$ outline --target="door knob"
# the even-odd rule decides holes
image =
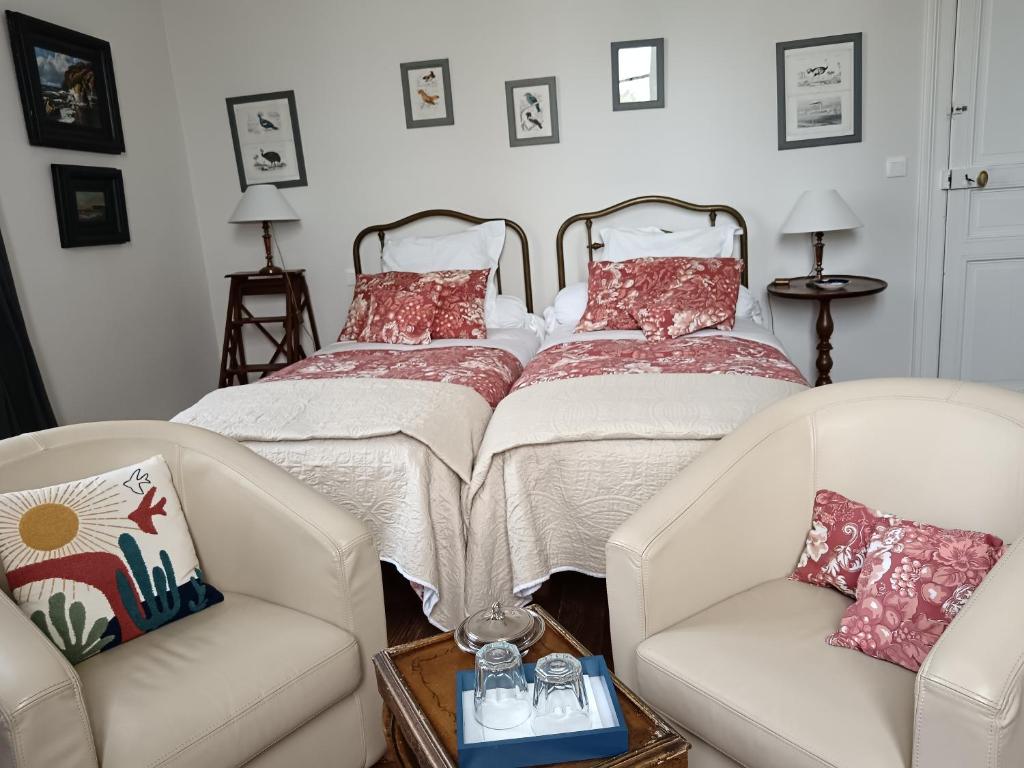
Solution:
[[[980,188],[984,188],[987,184],[989,180],[989,175],[987,170],[981,170],[978,174],[976,179],[971,177],[967,174],[965,174],[965,179],[968,183],[975,184]]]

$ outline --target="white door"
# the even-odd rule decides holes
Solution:
[[[1024,391],[1024,0],[959,0],[955,55],[949,162],[946,227],[945,261],[940,338],[939,376],[985,382]]]

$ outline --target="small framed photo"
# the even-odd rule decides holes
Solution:
[[[123,153],[125,148],[110,46],[108,42],[13,11],[6,11],[16,74],[29,141],[31,145],[116,154]]]
[[[659,108],[665,107],[664,58],[664,38],[611,42],[612,88],[612,104],[613,111]]]
[[[111,168],[53,164],[51,168],[61,246],[67,248],[125,243],[130,239],[122,174],[119,169]]]
[[[776,52],[778,119],[778,146],[779,150],[845,143],[861,142],[862,65],[861,54],[862,33],[849,34],[778,43]]]
[[[454,124],[449,62],[447,58],[427,61],[400,63],[406,123],[408,129]]]
[[[556,86],[556,78],[552,77],[509,81],[505,82],[508,126],[510,146],[515,147],[559,142],[559,129]]]
[[[240,186],[243,193],[251,184],[272,184],[280,188],[286,187],[307,186],[307,181],[294,90],[228,98],[226,102]]]

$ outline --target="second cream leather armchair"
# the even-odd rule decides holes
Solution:
[[[224,602],[72,666],[5,594],[0,600],[0,766],[16,768],[104,768],[257,766],[261,767],[370,766],[384,753],[381,706],[370,659],[386,642],[380,570],[374,545],[364,526],[281,469],[226,438],[196,428],[161,422],[110,422],[67,427],[0,441],[0,492],[41,487],[88,476],[161,454],[170,468],[206,579],[225,594]]]
[[[1009,768],[1024,765],[1024,720],[1020,714],[1024,687],[1024,494],[1024,395],[981,385],[935,380],[881,380],[827,386],[789,398],[754,417],[690,466],[615,533],[608,544],[608,591],[616,673],[692,738],[694,767],[798,768],[827,766],[831,768]],[[889,513],[934,524],[990,532],[1013,544],[932,650],[918,674],[854,651],[827,646],[823,638],[836,628],[850,600],[834,590],[789,581],[810,524],[815,490],[825,487]]]

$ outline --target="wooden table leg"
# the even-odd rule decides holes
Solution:
[[[816,329],[818,337],[816,366],[818,373],[815,386],[831,384],[830,372],[833,366],[831,351],[833,347],[830,341],[834,328],[830,307],[831,300],[827,298],[819,299],[819,312],[816,325]]]
[[[419,768],[419,763],[404,736],[393,714],[385,703],[383,710],[383,723],[386,745],[386,750],[384,762],[390,762],[388,758],[402,768]]]

